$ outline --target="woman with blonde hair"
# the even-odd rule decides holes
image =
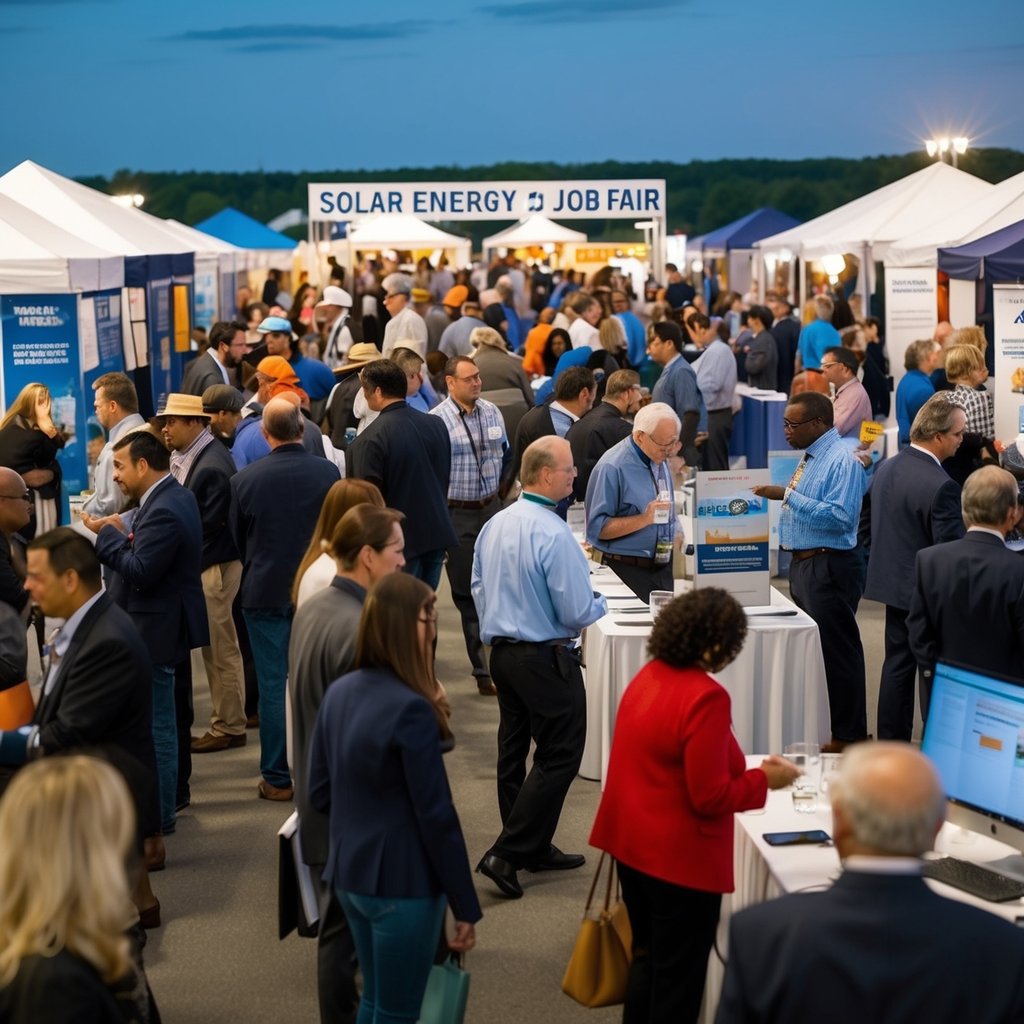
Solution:
[[[159,1017],[141,969],[133,961],[127,932],[135,918],[125,863],[135,835],[135,814],[126,784],[118,771],[100,759],[80,755],[48,757],[19,770],[0,803],[0,982],[0,1020],[17,1024],[89,1022],[97,1024],[156,1021]]]
[[[323,879],[333,886],[351,930],[364,979],[359,1024],[413,1024],[418,1018],[446,905],[451,906],[456,924],[449,948],[463,953],[475,944],[474,924],[482,915],[472,880],[465,843],[442,762],[442,745],[451,741],[445,708],[433,675],[433,646],[436,634],[436,595],[429,586],[406,573],[381,578],[367,596],[358,636],[355,670],[330,685],[315,723],[309,771],[310,803],[329,817],[329,852]]]
[[[371,482],[359,479],[347,478],[335,482],[327,493],[309,545],[297,570],[293,584],[292,599],[293,606],[297,609],[310,597],[329,586],[336,573],[335,562],[328,549],[333,532],[348,510],[362,504],[370,504],[382,509],[386,505],[378,487]]]
[[[945,370],[948,381],[954,386],[948,394],[949,401],[964,408],[966,416],[965,432],[959,449],[944,464],[947,473],[962,486],[972,471],[982,465],[998,464],[998,455],[995,448],[994,412],[991,393],[984,388],[988,373],[982,349],[975,344],[964,344],[951,345],[946,351]]]
[[[34,494],[35,518],[22,532],[28,540],[58,525],[59,519],[61,471],[55,455],[64,447],[65,439],[52,419],[52,398],[49,389],[41,383],[29,383],[21,391],[0,422],[0,466],[5,466],[20,474]]]

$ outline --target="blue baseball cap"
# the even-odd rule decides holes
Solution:
[[[269,316],[262,321],[257,328],[257,332],[262,334],[273,333],[285,333],[292,336],[292,327],[290,323],[286,318],[277,316]]]

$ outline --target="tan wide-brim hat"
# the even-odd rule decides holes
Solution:
[[[373,343],[354,343],[348,351],[345,363],[335,368],[336,373],[364,365],[375,360],[383,358],[379,349]]]
[[[209,419],[209,414],[204,410],[201,396],[177,393],[169,393],[165,404],[158,409],[153,421],[158,423],[170,416],[195,417]]]

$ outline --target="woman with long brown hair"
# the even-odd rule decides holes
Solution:
[[[442,742],[450,740],[446,709],[433,672],[433,647],[436,631],[436,594],[425,583],[407,574],[391,574],[377,583],[367,597],[359,630],[355,670],[334,683],[327,692],[315,724],[309,770],[310,799],[315,808],[329,815],[329,852],[324,877],[335,889],[351,929],[364,979],[360,1023],[417,1021],[446,905],[450,905],[456,921],[451,950],[466,951],[475,944],[474,924],[482,915],[471,877],[467,852],[442,762]]]

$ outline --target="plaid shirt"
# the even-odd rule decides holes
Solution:
[[[442,418],[448,428],[451,445],[451,466],[448,499],[458,501],[473,501],[490,497],[497,491],[501,475],[505,450],[508,446],[502,414],[496,405],[484,399],[479,399],[471,413],[467,413],[449,396],[429,414]]]
[[[170,473],[178,483],[183,485],[198,455],[215,439],[207,428],[200,433],[188,447],[181,451],[172,451],[170,457]]]
[[[985,389],[977,390],[958,383],[949,394],[950,401],[963,407],[966,414],[966,431],[991,439],[995,437],[992,395]]]

